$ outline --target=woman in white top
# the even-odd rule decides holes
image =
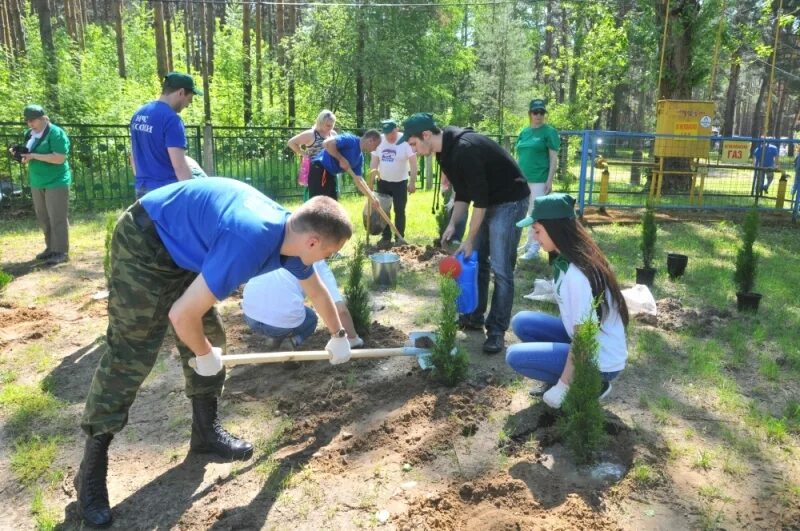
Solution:
[[[542,395],[544,401],[553,408],[560,408],[573,376],[573,366],[570,346],[576,325],[590,317],[600,324],[597,340],[599,344],[598,363],[602,378],[601,399],[611,391],[611,382],[625,367],[627,356],[625,330],[628,320],[627,308],[616,278],[608,262],[595,242],[575,218],[575,201],[570,195],[558,193],[535,198],[532,214],[516,224],[521,227],[533,225],[534,233],[542,249],[554,255],[553,266],[555,294],[561,318],[539,312],[521,311],[512,318],[511,328],[522,342],[507,348],[506,361],[516,371],[528,377],[544,382],[551,387]]]
[[[287,143],[288,147],[298,156],[301,157],[301,162],[298,175],[298,181],[300,185],[306,188],[304,200],[308,199],[307,181],[310,168],[310,161],[323,150],[322,142],[328,138],[336,135],[334,129],[336,121],[336,117],[332,111],[325,109],[320,112],[313,127],[298,134],[291,138]]]

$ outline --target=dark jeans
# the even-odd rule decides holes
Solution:
[[[294,328],[283,328],[270,325],[251,318],[245,314],[244,320],[252,330],[271,338],[282,338],[291,336],[294,346],[297,347],[310,336],[315,332],[318,321],[316,313],[306,305],[305,310],[306,315],[304,321],[298,326]]]
[[[320,162],[313,162],[310,169],[308,179],[308,192],[309,198],[321,195],[328,196],[338,201],[338,193],[337,176],[327,171]]]
[[[393,206],[395,213],[395,224],[401,236],[405,237],[406,213],[406,208],[408,196],[407,188],[408,184],[407,180],[399,182],[390,182],[379,179],[377,187],[377,192],[391,196],[393,199]],[[391,239],[392,233],[391,229],[387,224],[382,234],[383,239]]]
[[[490,274],[494,273],[494,286],[490,311],[485,320],[485,327],[488,334],[502,334],[509,328],[514,292],[514,280],[513,276],[517,257],[517,250],[522,230],[516,226],[516,222],[526,217],[529,201],[527,196],[519,200],[488,207],[475,242],[475,248],[478,252],[478,305],[471,318],[478,321],[482,320],[487,309]]]

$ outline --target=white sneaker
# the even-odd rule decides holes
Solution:
[[[545,403],[552,408],[559,409],[569,389],[569,385],[564,384],[560,379],[558,383],[551,388],[542,395],[542,398]]]
[[[363,339],[358,336],[354,337],[356,338],[348,338],[348,339],[351,349],[363,347],[364,343]]]
[[[536,246],[530,245],[525,252],[525,253],[520,256],[520,260],[532,260],[538,258],[540,246]]]

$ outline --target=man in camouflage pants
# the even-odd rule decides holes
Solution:
[[[350,346],[331,297],[310,265],[337,252],[352,234],[352,227],[342,206],[327,197],[315,197],[292,214],[244,183],[222,177],[183,181],[152,191],[129,208],[118,220],[111,243],[111,266],[107,340],[108,347],[93,377],[81,425],[88,436],[83,459],[75,481],[79,513],[87,525],[106,528],[112,521],[106,482],[109,443],[128,421],[128,411],[139,388],[153,367],[168,327],[174,328],[186,383],[186,393],[192,402],[193,417],[190,449],[196,452],[214,453],[226,459],[245,460],[252,455],[253,445],[228,433],[219,423],[217,405],[225,377],[221,356],[225,346],[225,332],[214,305],[251,277],[283,267],[296,276],[333,336],[326,346],[333,363],[342,363],[350,358]]]

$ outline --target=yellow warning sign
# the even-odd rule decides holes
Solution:
[[[746,163],[750,155],[751,143],[747,141],[731,140],[723,141],[721,161],[726,163],[737,164]]]
[[[711,146],[709,139],[713,133],[711,127],[714,114],[714,102],[708,101],[660,100],[657,104],[656,127],[656,137],[654,147],[654,155],[662,157],[708,158]]]

